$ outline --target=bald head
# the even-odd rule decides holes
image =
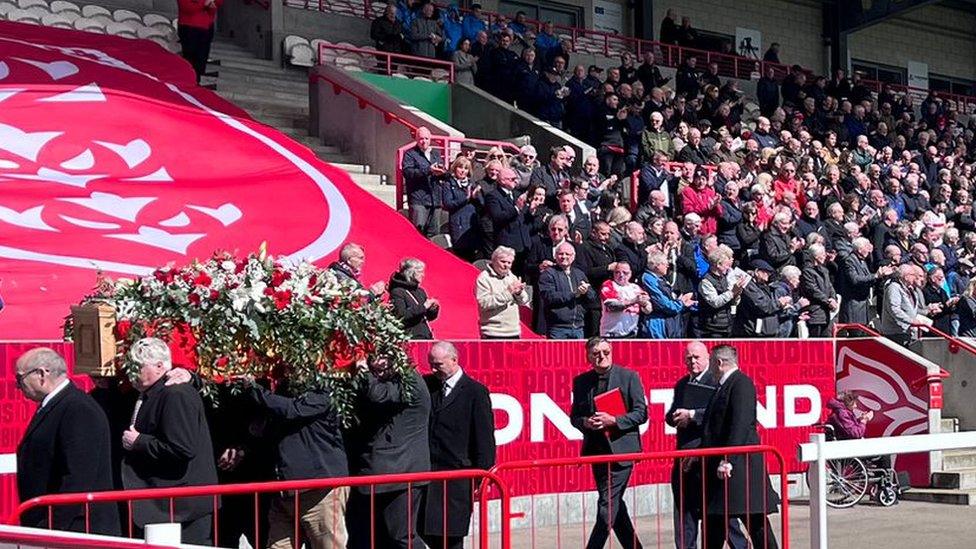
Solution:
[[[692,341],[687,346],[685,352],[685,362],[689,375],[696,376],[705,371],[708,365],[708,351],[706,346],[700,341]]]
[[[52,349],[44,347],[39,347],[26,352],[16,361],[15,370],[18,386],[27,398],[36,402],[40,402],[63,382],[67,379],[67,369],[64,359]]]

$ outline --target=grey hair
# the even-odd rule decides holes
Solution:
[[[514,249],[506,246],[499,246],[494,249],[491,256],[491,259],[494,260],[501,257],[513,257],[517,254]]]
[[[363,246],[355,243],[349,243],[342,247],[339,257],[341,261],[347,261],[351,256],[354,251],[364,252]]]
[[[707,258],[708,262],[711,266],[717,266],[722,260],[731,259],[734,257],[734,252],[727,246],[723,245],[719,245],[716,249],[709,253]]]
[[[568,219],[565,215],[559,214],[551,216],[547,224],[547,228],[551,229],[555,224],[556,222],[561,221],[565,224],[568,229],[569,225]]]
[[[780,276],[784,279],[799,279],[801,276],[801,271],[798,267],[791,265],[786,265],[781,268],[779,272]]]
[[[171,354],[168,345],[162,339],[151,337],[147,337],[136,341],[131,347],[129,353],[130,359],[141,367],[155,363],[161,363],[168,368],[172,368]]]
[[[404,258],[400,264],[399,271],[403,276],[406,279],[411,282],[418,282],[417,277],[417,273],[425,269],[425,263],[417,258]]]
[[[440,340],[433,343],[431,350],[437,349],[442,351],[448,356],[457,360],[458,356],[458,352],[456,347],[451,342],[447,341]]]
[[[816,243],[818,244],[811,244],[808,249],[812,257],[826,252],[826,248],[822,244]]]
[[[857,250],[861,250],[872,244],[869,239],[863,237],[859,237],[854,239],[852,243],[853,247]]]
[[[848,222],[843,225],[845,230],[849,233],[857,233],[861,230],[858,224],[854,222]]]
[[[667,263],[668,261],[667,257],[663,253],[657,252],[653,252],[648,255],[648,266],[651,267],[658,265],[658,264]]]
[[[714,360],[733,363],[731,364],[738,366],[738,354],[736,348],[729,345],[718,345],[712,349],[711,354]]]
[[[775,222],[788,222],[792,221],[792,216],[788,213],[782,211],[775,214],[773,220]]]
[[[54,377],[67,376],[67,368],[64,358],[52,349],[44,347],[39,347],[31,350],[25,353],[24,357],[28,369],[42,368],[48,372]]]

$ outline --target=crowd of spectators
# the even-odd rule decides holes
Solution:
[[[780,80],[769,71],[758,82],[756,97],[745,97],[734,79],[723,81],[714,62],[700,72],[696,59],[689,56],[675,74],[673,89],[648,50],[639,66],[628,52],[614,69],[578,66],[568,75],[570,53],[556,41],[545,49],[545,29],[527,46],[517,23],[500,19],[495,29],[478,28],[475,81],[482,69],[495,75],[484,80],[493,92],[594,145],[598,154],[578,162],[571,147],[539,151],[527,145],[516,156],[494,149],[484,160],[474,144],[465,144],[457,158],[445,166],[428,138],[421,137],[402,166],[412,219],[428,236],[438,232],[426,213],[442,208],[456,253],[467,260],[492,259],[478,290],[484,336],[515,337],[513,309],[528,298],[533,309],[533,329],[550,337],[811,337],[830,336],[835,323],[873,324],[902,343],[916,338],[918,325],[930,325],[952,335],[976,335],[976,298],[971,280],[976,260],[976,222],[972,207],[975,121],[932,92],[921,101],[885,86],[875,94],[855,75],[837,69],[831,77],[812,76],[796,65]],[[633,172],[639,173],[636,197],[626,197],[625,182]],[[546,101],[532,103],[530,89],[549,90]],[[621,262],[630,268],[625,284],[619,281]],[[498,266],[497,254],[507,257],[510,268]],[[515,42],[523,42],[521,57],[512,50]],[[766,54],[779,59],[779,44]],[[464,19],[479,18],[477,8]]]

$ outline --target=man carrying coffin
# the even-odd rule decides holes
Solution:
[[[638,427],[647,420],[647,410],[644,391],[637,372],[613,363],[611,344],[606,338],[594,337],[586,342],[587,359],[592,369],[577,376],[573,379],[573,403],[571,413],[572,424],[583,433],[582,456],[636,453],[641,451]],[[636,549],[642,548],[630,519],[623,495],[633,469],[633,461],[593,464],[592,469],[598,492],[597,518],[586,546],[587,549],[599,549],[603,547],[612,528],[623,548]]]

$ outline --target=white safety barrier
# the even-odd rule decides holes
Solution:
[[[954,433],[915,435],[838,441],[827,441],[823,433],[811,433],[810,442],[799,446],[799,461],[811,464],[808,471],[810,490],[810,549],[828,549],[826,489],[826,464],[828,460],[923,452],[928,452],[958,449],[976,448],[976,432],[959,432]]]

